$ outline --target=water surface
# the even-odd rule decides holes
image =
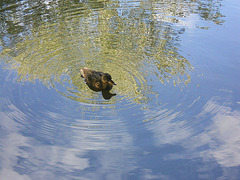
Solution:
[[[36,1],[13,1],[0,2],[0,44],[0,87],[0,179],[203,179],[237,179],[240,175],[240,89],[239,79],[240,55],[239,49],[240,45],[238,18],[240,14],[238,1],[223,2],[219,0],[203,1],[95,1]],[[110,92],[118,94],[107,101],[100,92],[91,91],[80,76],[80,70],[85,67],[110,73],[117,84]]]

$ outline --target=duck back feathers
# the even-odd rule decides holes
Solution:
[[[86,83],[90,88],[91,89],[95,91],[111,90],[113,86],[113,85],[117,85],[113,82],[111,75],[107,73],[104,73],[99,71],[91,70],[88,68],[85,67],[80,70],[81,72],[81,76],[86,79],[85,80]]]

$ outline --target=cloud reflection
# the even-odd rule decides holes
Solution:
[[[226,105],[220,105],[217,101],[218,98],[213,98],[207,102],[201,115],[206,115],[204,114],[211,113],[213,123],[208,132],[206,132],[206,136],[209,140],[210,148],[207,152],[208,156],[213,156],[217,161],[220,164],[225,167],[231,167],[240,165],[240,112],[237,110],[232,110],[230,106]]]
[[[217,97],[212,97],[204,106],[200,113],[199,112],[194,120],[188,119],[184,119],[180,116],[180,112],[173,113],[172,115],[168,115],[164,118],[151,124],[149,122],[147,125],[150,130],[154,133],[155,144],[158,146],[163,146],[167,144],[174,144],[179,145],[184,149],[185,153],[169,153],[168,159],[177,159],[182,158],[186,159],[201,158],[205,161],[215,161],[223,167],[235,167],[240,165],[240,111],[232,109],[228,103],[220,103],[221,98]],[[198,121],[199,125],[197,127],[194,121]],[[193,126],[188,122],[192,121]],[[179,119],[183,119],[182,121]]]
[[[1,132],[0,147],[1,151],[0,158],[1,162],[0,175],[0,179],[22,179],[26,180],[31,179],[60,179],[64,177],[64,179],[71,179],[74,177],[80,177],[83,179],[98,179],[98,177],[107,177],[111,179],[114,177],[121,178],[122,173],[130,171],[136,167],[132,161],[134,159],[132,153],[128,152],[128,148],[132,146],[133,137],[126,131],[116,132],[118,131],[105,131],[101,128],[97,128],[91,129],[78,126],[76,125],[81,123],[81,119],[77,120],[70,126],[65,126],[61,129],[63,134],[68,136],[63,136],[61,142],[57,141],[55,143],[54,137],[59,139],[58,132],[53,129],[47,132],[47,134],[53,143],[45,143],[46,140],[42,141],[38,136],[45,136],[45,134],[37,134],[44,132],[44,128],[51,126],[45,123],[55,123],[59,117],[66,119],[68,118],[56,113],[46,113],[50,121],[41,121],[41,125],[38,126],[38,130],[33,133],[39,135],[24,136],[24,131],[29,131],[26,124],[31,122],[28,116],[24,115],[18,108],[11,104],[4,106],[12,111],[0,112],[0,116],[4,118],[0,123]],[[113,121],[109,120],[109,124],[116,124],[124,126],[120,118]],[[16,117],[22,122],[23,126],[15,119],[10,117]],[[90,119],[88,124],[91,124]]]

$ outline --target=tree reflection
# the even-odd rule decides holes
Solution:
[[[175,26],[180,18],[183,18],[195,13],[205,20],[210,20],[217,24],[221,24],[223,15],[219,12],[221,4],[217,1],[150,1],[144,1],[137,3],[133,2],[111,1],[40,1],[36,0],[34,1],[1,1],[1,20],[0,25],[2,30],[1,37],[3,46],[6,48],[2,54],[10,68],[17,69],[20,81],[24,81],[28,80],[33,81],[37,79],[56,88],[56,82],[67,88],[67,92],[62,93],[65,95],[74,94],[74,99],[81,101],[82,91],[85,91],[88,97],[92,95],[86,88],[80,77],[80,69],[84,66],[101,71],[110,72],[118,84],[117,91],[138,97],[135,101],[145,98],[150,89],[148,82],[154,75],[163,83],[172,82],[176,85],[187,84],[191,79],[189,73],[192,69],[190,62],[185,58],[179,54],[179,37],[181,33],[184,33],[184,29]]]

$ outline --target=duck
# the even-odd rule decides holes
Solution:
[[[89,87],[91,89],[94,91],[102,91],[107,92],[105,91],[110,91],[115,84],[116,86],[116,84],[112,79],[111,75],[108,73],[106,73],[98,71],[92,70],[86,67],[80,69],[81,75],[85,80],[86,83]]]

